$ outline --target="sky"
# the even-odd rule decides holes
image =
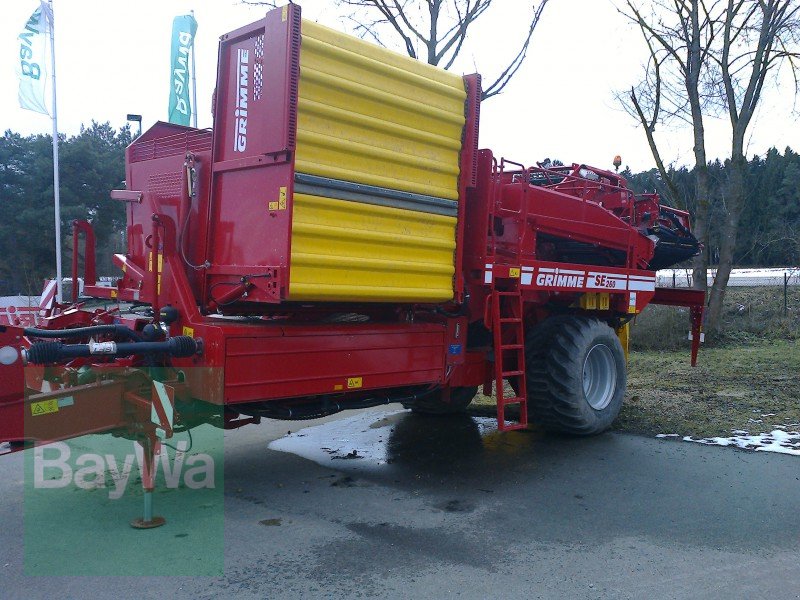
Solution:
[[[609,168],[615,154],[636,172],[655,166],[640,126],[620,108],[614,93],[629,88],[641,75],[645,49],[638,34],[617,11],[613,0],[551,0],[533,37],[527,61],[501,95],[486,101],[482,106],[480,144],[509,159],[528,164],[548,158]],[[127,113],[142,114],[145,129],[158,120],[166,120],[170,77],[169,54],[172,17],[194,10],[198,25],[196,43],[198,126],[211,127],[211,97],[215,83],[218,39],[223,34],[262,17],[267,8],[246,6],[235,0],[54,0],[56,23],[56,55],[59,131],[73,136],[93,119],[123,127]],[[461,73],[481,72],[490,81],[514,54],[524,31],[531,4],[530,0],[496,0],[495,6],[482,17],[453,71]],[[0,35],[0,132],[9,129],[23,134],[50,133],[52,126],[49,117],[18,108],[15,64],[18,51],[17,37],[38,2],[34,0],[4,1]],[[748,141],[748,154],[764,154],[769,147],[800,149],[800,124],[794,111],[794,89],[787,81],[766,96]],[[693,163],[691,131],[677,125],[657,130],[665,160],[680,166]],[[353,25],[341,16],[334,0],[300,0],[304,17],[347,32]],[[706,121],[708,157],[724,157],[729,146],[726,121],[715,119]]]

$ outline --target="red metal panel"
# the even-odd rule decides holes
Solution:
[[[270,154],[284,153],[293,150],[292,114],[296,104],[296,97],[292,98],[291,90],[296,82],[298,65],[293,50],[295,45],[299,44],[300,10],[297,5],[290,5],[286,9],[270,11],[265,18],[221,37],[220,44],[215,109],[214,162],[221,163]]]
[[[468,320],[464,317],[459,318],[448,318],[446,322],[447,333],[446,354],[446,365],[450,368],[464,363],[467,344],[467,338]]]
[[[651,240],[599,204],[549,189],[517,184],[505,184],[502,189],[502,204],[508,211],[519,211],[524,205],[523,195],[528,194],[532,197],[527,201],[528,213],[523,225],[536,230],[537,234],[546,233],[559,237],[623,251],[627,254],[628,266],[639,267],[646,265],[652,255],[654,245]],[[505,242],[514,245],[518,233],[511,227],[507,227],[506,233],[497,240],[501,244]]]
[[[293,4],[280,10],[271,11],[264,19],[224,36],[220,44],[215,110],[215,129],[213,159],[213,177],[209,216],[209,258],[214,267],[208,274],[203,295],[213,296],[212,290],[236,284],[243,276],[251,276],[252,286],[244,301],[278,303],[287,289],[291,236],[294,144],[296,124],[297,82],[299,75],[300,8]]]
[[[478,152],[477,159],[478,178],[476,187],[468,189],[465,204],[464,227],[464,268],[468,274],[467,279],[482,285],[483,279],[483,270],[487,260],[489,229],[489,215],[493,189],[493,183],[491,175],[494,158],[490,150],[483,149]]]
[[[135,140],[128,149],[127,156],[128,162],[132,163],[177,155],[182,156],[189,152],[197,153],[210,151],[211,147],[211,130],[200,130],[189,127],[159,121]]]
[[[186,175],[184,165],[188,153],[193,153],[197,177],[194,197],[191,201],[191,213],[194,226],[190,228],[184,247],[187,258],[196,265],[205,261],[205,228],[197,225],[198,219],[204,223],[208,216],[207,203],[210,185],[211,165],[211,132],[192,129],[158,122],[128,147],[126,177],[128,192],[123,194],[111,194],[116,198],[124,201],[141,194],[141,201],[126,202],[128,217],[127,240],[127,260],[143,271],[147,268],[147,252],[146,241],[152,230],[151,216],[156,213],[168,215],[177,224],[182,225],[190,202],[187,191]],[[124,268],[123,286],[139,290],[139,280],[129,278]]]
[[[122,277],[116,288],[103,288],[87,285],[86,292],[93,296],[132,301],[153,302],[151,262],[153,226],[153,215],[158,214],[167,217],[165,223],[176,232],[165,240],[177,248],[178,234],[182,229],[189,210],[190,221],[182,240],[182,254],[193,265],[202,265],[206,260],[206,243],[205,239],[212,166],[210,146],[212,136],[210,131],[202,131],[159,122],[129,146],[126,174],[128,190],[111,196],[124,202],[128,217],[126,255],[115,255],[115,262],[122,271]],[[187,279],[198,303],[201,296],[202,274],[198,269],[185,269],[182,261],[176,277],[182,281]],[[179,284],[162,272],[161,293],[166,297],[164,304],[172,303],[176,294],[175,286]],[[192,157],[187,163],[194,168],[196,176],[193,198],[189,198],[186,172],[187,154]],[[154,255],[164,255],[163,244]]]
[[[129,421],[123,409],[124,382],[105,381],[97,384],[74,386],[62,391],[34,394],[25,399],[25,439],[44,443],[72,438],[81,435],[106,432],[126,427]],[[43,414],[37,414],[35,403],[54,401],[60,408],[54,412]]]
[[[468,189],[465,203],[463,251],[464,257],[464,269],[468,272],[467,281],[475,281],[481,286],[483,279],[483,270],[487,260],[488,240],[489,212],[493,186],[491,175],[494,158],[491,150],[479,150],[477,157],[477,167],[478,175],[476,187]]]
[[[459,193],[456,238],[454,288],[456,301],[462,302],[464,298],[465,279],[464,274],[464,253],[468,194],[477,186],[478,174],[478,150],[479,120],[481,96],[481,77],[477,73],[463,77],[467,96],[465,108],[465,120],[463,140],[460,158]]]
[[[422,384],[442,383],[444,375],[445,329],[441,326],[430,324],[389,324],[385,325],[358,325],[318,327],[284,327],[282,337],[233,337],[226,340],[225,401],[230,403],[347,392]]]
[[[659,287],[655,289],[655,294],[652,300],[653,304],[690,307],[704,307],[707,293],[703,290],[682,288],[667,288]]]
[[[463,364],[455,366],[449,380],[449,384],[454,387],[479,386],[484,383],[487,372],[487,365],[485,353],[482,351],[478,352],[466,352],[465,356],[465,360]]]
[[[586,293],[611,293],[611,308],[623,313],[640,312],[648,305],[655,291],[655,273],[650,271],[602,266],[523,260],[519,268],[520,288],[526,301],[541,303],[539,293],[562,294],[569,292]],[[514,268],[507,265],[494,265],[486,271],[491,273],[490,277],[507,277],[510,269]]]
[[[0,361],[0,442],[7,441],[20,441],[24,439],[24,415],[22,402],[24,386],[24,373],[22,361],[19,351],[22,347],[22,328],[0,325],[0,348],[11,348],[16,354],[15,360],[10,363],[12,350],[4,350],[5,361],[11,364],[4,364]]]

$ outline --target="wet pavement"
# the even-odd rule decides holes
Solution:
[[[0,598],[193,598],[400,597],[637,598],[657,596],[668,598],[800,597],[800,461],[796,458],[618,434],[582,439],[549,436],[539,431],[498,433],[490,418],[465,417],[422,418],[393,405],[310,422],[273,422],[225,433],[224,504],[225,568],[223,577],[116,578],[30,577],[22,573],[22,461],[19,455],[0,458]],[[165,506],[169,526],[190,546],[195,536],[178,532],[176,523],[189,517],[202,527],[203,511],[177,515],[180,489]],[[159,544],[150,546],[143,531],[141,551],[159,553]],[[86,514],[84,527],[92,527],[93,514]]]

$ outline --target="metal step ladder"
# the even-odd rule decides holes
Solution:
[[[492,288],[490,299],[491,323],[494,345],[494,378],[496,390],[498,430],[503,431],[517,430],[526,428],[528,423],[526,372],[524,350],[523,309],[521,292],[518,286],[518,280],[509,280],[509,289],[501,289]],[[519,422],[506,423],[505,408],[513,404],[519,405]],[[504,383],[505,378],[517,378],[517,396],[505,396]],[[491,381],[484,383],[484,395],[491,395]]]

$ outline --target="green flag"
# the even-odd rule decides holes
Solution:
[[[170,87],[168,121],[176,124],[189,126],[193,108],[190,101],[189,55],[193,50],[194,39],[197,28],[197,23],[193,16],[187,15],[174,17],[172,33]]]

